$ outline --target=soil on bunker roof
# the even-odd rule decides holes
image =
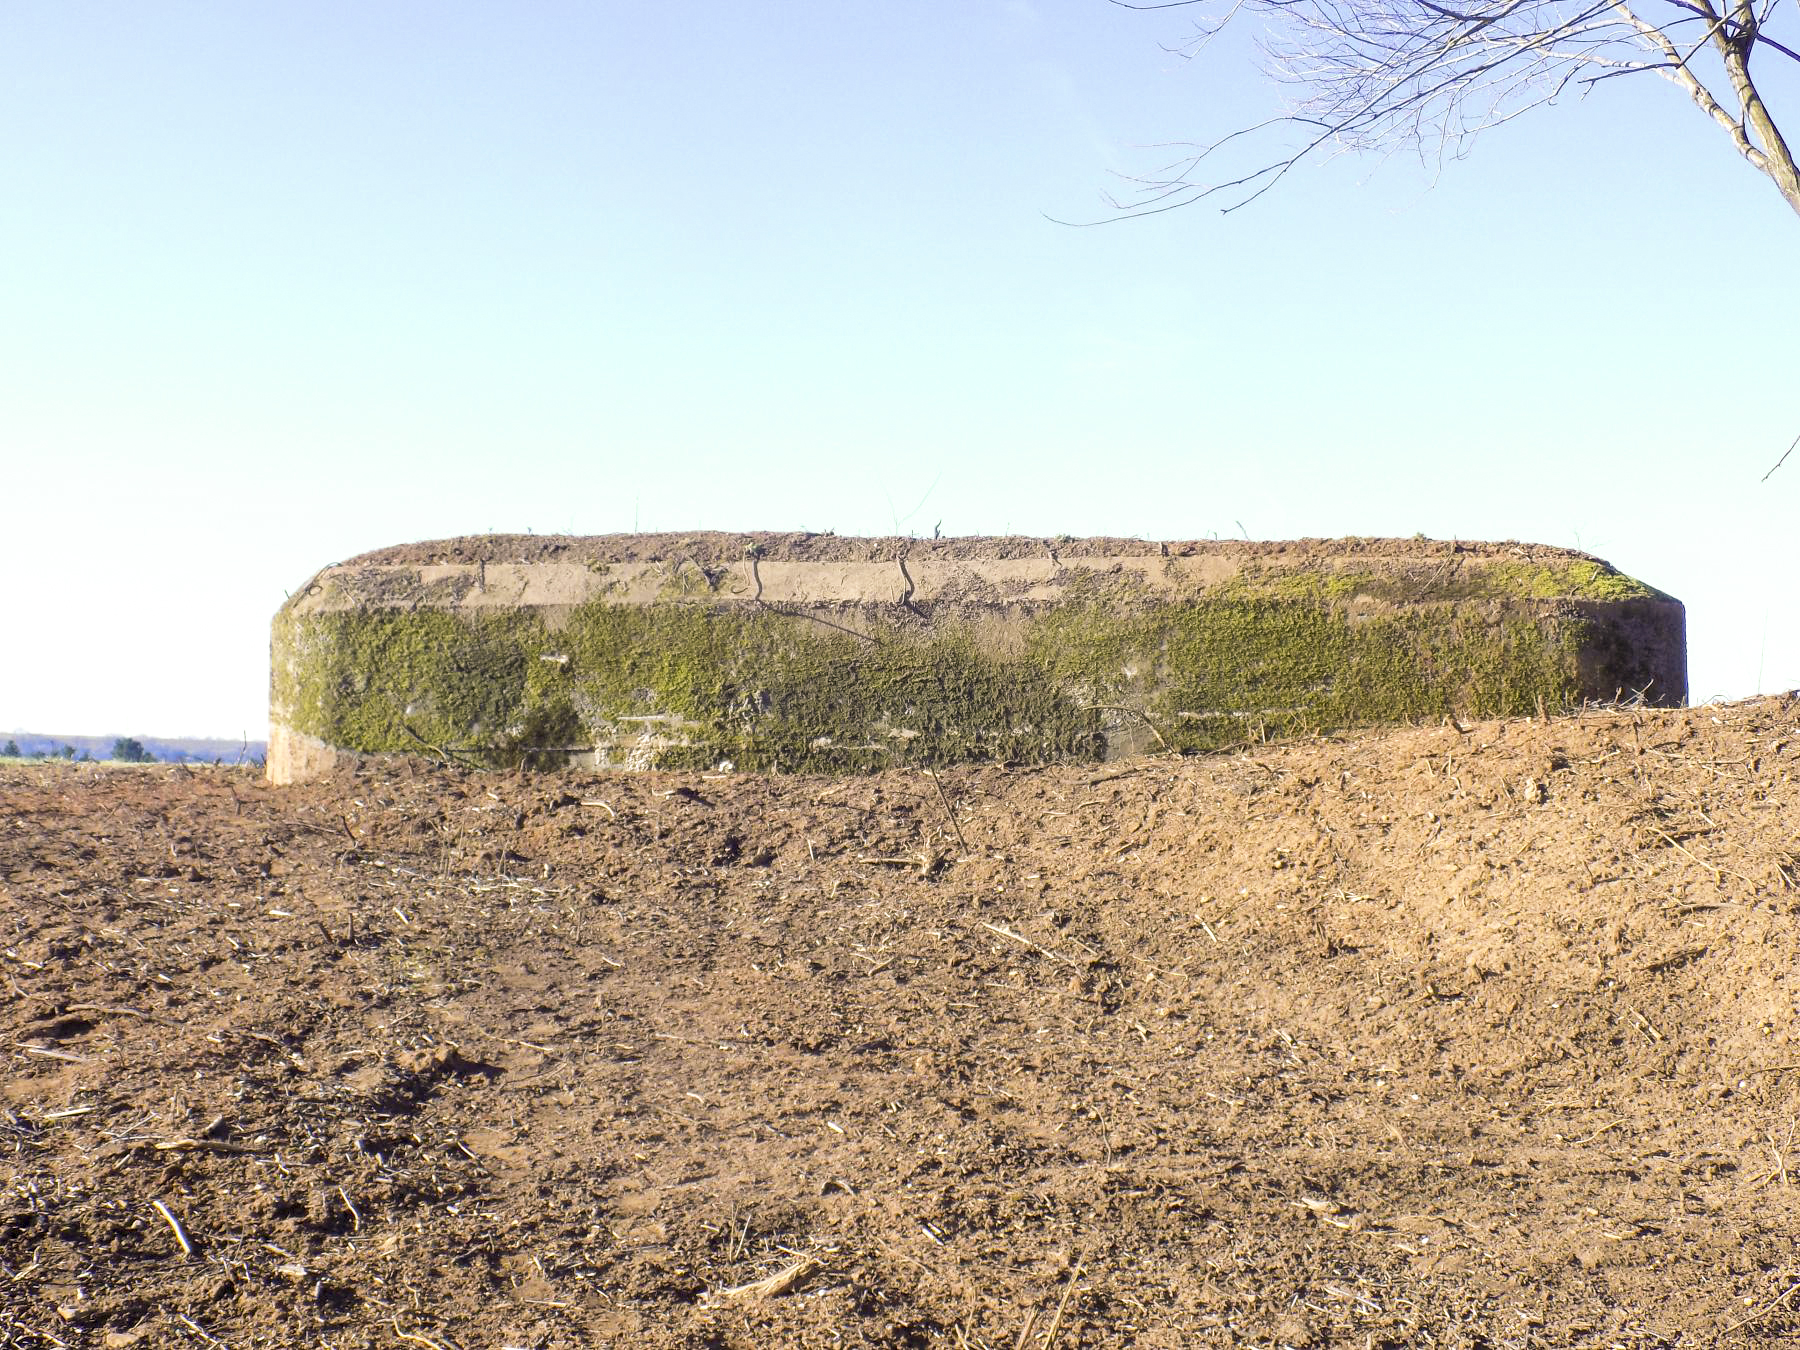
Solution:
[[[284,790],[224,769],[0,765],[0,960],[7,1073],[0,1087],[0,1345],[474,1347],[1675,1346],[1785,1344],[1800,1336],[1800,1019],[1800,701],[1769,699],[1734,705],[1386,731],[1203,757],[1036,769],[905,770],[858,779],[477,774],[398,762]]]
[[[952,561],[1155,557],[1203,554],[1292,565],[1349,558],[1372,569],[1459,558],[1549,562],[1591,560],[1591,554],[1538,544],[1379,538],[1309,539],[1273,541],[1229,540],[1160,541],[1118,537],[1024,536],[915,538],[911,537],[860,537],[808,532],[743,532],[696,531],[583,536],[494,534],[415,542],[379,548],[347,560],[344,565],[404,565],[555,562],[642,563],[693,561],[709,564],[735,562],[754,552],[759,559],[807,562],[885,562],[901,556],[917,560]]]

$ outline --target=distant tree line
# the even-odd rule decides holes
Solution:
[[[63,737],[17,729],[11,732],[0,732],[0,756],[39,761],[60,760],[80,762],[173,763],[231,765],[262,764],[267,751],[265,741],[197,737],[111,738],[101,736]]]
[[[0,758],[59,759],[74,762],[93,762],[93,756],[85,749],[78,752],[74,746],[66,744],[60,746],[28,753],[22,750],[16,738],[9,738],[0,748]],[[136,738],[119,738],[114,741],[109,760],[131,763],[149,763],[157,761],[157,755],[147,750]]]

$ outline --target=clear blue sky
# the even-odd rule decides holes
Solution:
[[[267,619],[316,567],[385,543],[470,532],[798,528],[854,533],[1114,533],[1160,537],[1382,534],[1523,539],[1584,547],[1687,602],[1696,698],[1800,686],[1800,611],[1793,539],[1800,455],[1764,486],[1756,481],[1800,429],[1800,220],[1676,89],[1648,76],[1504,127],[1439,176],[1406,157],[1332,160],[1232,216],[1205,207],[1087,230],[1046,219],[1103,217],[1112,172],[1153,168],[1152,142],[1205,137],[1267,113],[1277,96],[1237,45],[1190,64],[1161,50],[1188,32],[1186,11],[1139,14],[1096,0],[722,3],[193,3],[15,0],[0,48],[0,446],[7,579],[0,591],[0,730],[256,736],[265,720]]]

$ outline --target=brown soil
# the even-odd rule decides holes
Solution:
[[[1118,537],[1031,537],[865,538],[813,533],[697,531],[596,536],[506,535],[469,536],[396,545],[361,554],[341,565],[378,564],[597,562],[624,563],[691,561],[706,563],[741,561],[750,547],[765,559],[820,562],[890,561],[901,554],[920,561],[989,559],[1184,556],[1211,554],[1236,559],[1303,559],[1351,556],[1372,562],[1452,557],[1524,557],[1537,560],[1584,560],[1592,556],[1577,551],[1534,544],[1375,538],[1311,539],[1284,541],[1213,540],[1160,542]]]
[[[0,767],[0,974],[6,981],[0,1344],[23,1346],[577,1347],[582,1346],[1698,1346],[1790,1343],[1800,1332],[1800,1019],[1800,702],[1767,700],[1728,707],[1407,730],[1210,758],[857,779],[473,776],[402,766],[277,791],[234,771]]]

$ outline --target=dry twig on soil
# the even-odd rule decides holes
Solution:
[[[715,1291],[715,1296],[722,1298],[757,1298],[779,1296],[794,1291],[822,1267],[818,1261],[809,1257],[804,1257],[763,1279],[742,1285]]]
[[[185,1257],[191,1258],[195,1252],[195,1248],[180,1222],[161,1199],[151,1201],[152,1208],[156,1211],[173,1233]]]

